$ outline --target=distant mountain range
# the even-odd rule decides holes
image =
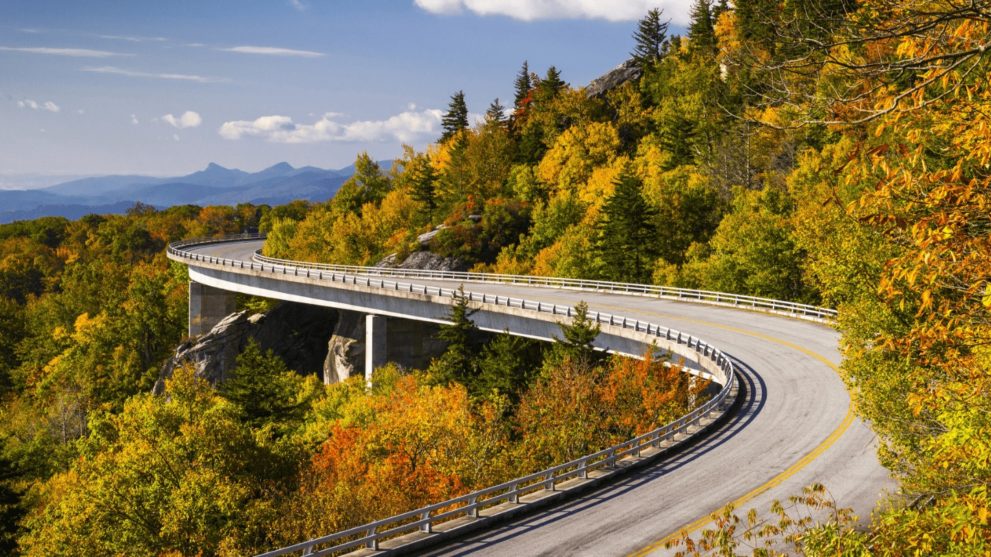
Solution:
[[[226,168],[212,162],[203,170],[184,176],[164,178],[134,175],[91,177],[73,180],[38,189],[12,190],[0,190],[0,223],[49,216],[62,216],[73,219],[91,213],[122,213],[138,202],[161,208],[182,204],[209,205],[231,205],[246,203],[278,205],[299,199],[314,201],[323,201],[331,198],[354,171],[353,166],[335,170],[322,169],[310,166],[295,168],[285,161],[255,173]],[[392,161],[379,161],[384,170],[391,167]]]

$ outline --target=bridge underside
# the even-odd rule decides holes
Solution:
[[[365,375],[369,378],[372,369],[386,362],[386,321],[383,316],[433,323],[448,323],[451,299],[445,297],[398,291],[384,292],[380,289],[349,285],[345,288],[326,281],[291,275],[275,278],[260,274],[246,275],[243,271],[236,273],[214,268],[189,267],[190,280],[213,295],[218,291],[235,292],[275,299],[323,306],[365,314]],[[640,357],[650,348],[672,355],[675,361],[684,365],[687,371],[709,378],[721,377],[721,371],[708,366],[692,348],[648,334],[633,334],[627,329],[602,325],[602,331],[594,343],[596,347],[611,353]],[[561,336],[559,324],[569,319],[563,315],[554,316],[523,309],[472,303],[478,309],[471,318],[481,330],[550,341]],[[191,297],[190,316],[193,324],[193,306]],[[200,316],[199,321],[206,324],[208,318]]]

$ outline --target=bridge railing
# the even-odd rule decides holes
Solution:
[[[811,305],[766,298],[695,289],[595,280],[489,273],[445,271],[327,264],[286,260],[264,256],[258,251],[253,258],[259,262],[277,265],[289,265],[306,268],[374,276],[429,279],[436,280],[454,280],[466,282],[491,283],[538,286],[641,295],[666,299],[698,302],[786,314],[795,317],[818,321],[831,321],[837,317],[836,310]]]

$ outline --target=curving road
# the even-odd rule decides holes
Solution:
[[[785,499],[812,482],[822,482],[841,506],[853,507],[859,516],[867,517],[883,493],[896,487],[876,458],[876,438],[867,426],[852,416],[848,394],[834,367],[839,362],[838,333],[826,326],[764,313],[610,293],[593,293],[543,287],[480,283],[465,284],[473,292],[515,296],[569,306],[584,300],[591,309],[646,320],[686,332],[710,342],[735,359],[746,391],[741,410],[708,436],[682,452],[617,482],[566,503],[433,550],[430,555],[615,555],[665,553],[662,540],[686,526],[698,528],[709,514],[732,501],[744,512],[751,507],[766,509],[773,499]],[[261,241],[244,241],[193,247],[188,251],[249,262]],[[452,287],[452,281],[414,279],[417,284]]]

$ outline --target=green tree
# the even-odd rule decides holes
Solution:
[[[437,191],[438,175],[428,157],[424,155],[415,155],[409,163],[405,172],[410,196],[423,207],[428,222],[432,221],[434,212],[437,207]]]
[[[444,142],[457,135],[462,131],[467,129],[469,125],[468,116],[469,115],[463,91],[460,90],[452,95],[447,112],[442,118],[442,125],[443,133],[440,138],[440,142]]]
[[[563,81],[559,70],[554,66],[550,66],[545,75],[540,81],[536,88],[536,96],[538,101],[543,102],[548,102],[557,97],[562,90],[567,87],[567,83]]]
[[[639,21],[638,27],[633,36],[636,44],[630,56],[642,67],[646,64],[660,59],[666,51],[667,45],[667,33],[669,22],[661,20],[662,10],[657,7],[648,11],[645,17]]]
[[[436,382],[443,384],[455,381],[467,386],[473,383],[478,373],[477,360],[482,347],[483,335],[470,317],[478,310],[470,309],[468,297],[461,286],[455,294],[449,317],[450,324],[442,325],[438,334],[439,338],[447,343],[447,347],[441,357],[433,361],[430,368]]]
[[[485,120],[487,124],[500,126],[504,125],[506,121],[505,112],[505,107],[500,102],[498,98],[495,98],[488,108],[485,114]]]
[[[695,0],[690,10],[690,22],[688,35],[690,40],[690,47],[693,54],[705,56],[713,55],[717,47],[717,42],[715,33],[710,0]]]
[[[237,357],[233,375],[225,379],[219,386],[219,393],[225,398],[238,405],[246,422],[254,427],[260,427],[268,423],[289,422],[300,418],[307,402],[305,398],[301,400],[299,394],[304,380],[296,373],[288,370],[284,362],[271,350],[263,351],[255,339],[251,338]]]
[[[605,353],[594,349],[593,344],[601,331],[600,326],[589,317],[587,303],[583,301],[574,306],[571,324],[559,323],[563,338],[555,338],[555,343],[545,365],[549,364],[552,368],[561,366],[566,362],[571,362],[576,369],[590,370],[603,361],[605,357]]]
[[[389,179],[382,171],[381,167],[365,152],[361,152],[356,159],[354,166],[354,173],[341,187],[331,201],[331,205],[340,212],[347,213],[360,214],[364,205],[368,203],[379,203],[391,189],[391,183]]]
[[[533,86],[527,61],[524,61],[521,68],[514,81],[514,91],[515,89],[514,104],[515,110],[518,112],[524,109],[526,101],[530,97],[530,92]]]
[[[641,180],[627,166],[614,181],[615,190],[612,196],[605,201],[597,228],[595,251],[601,262],[601,275],[610,280],[620,280],[634,282],[647,282],[657,250],[655,217],[658,211],[644,199]]]

